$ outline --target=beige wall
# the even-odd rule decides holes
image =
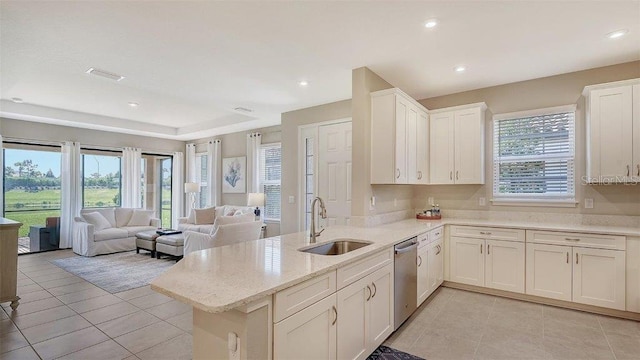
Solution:
[[[3,118],[0,118],[0,132],[4,138],[12,138],[53,142],[76,141],[80,142],[82,145],[104,147],[137,147],[149,152],[161,152],[165,153],[177,151],[185,152],[185,142],[181,141],[134,135],[64,126],[33,122]]]
[[[251,132],[261,132],[262,144],[281,142],[281,126],[273,126],[269,127],[239,132],[208,138],[204,138],[188,142],[196,144],[196,152],[207,152],[206,145],[209,140],[217,139],[221,139],[221,146],[222,158],[247,156],[247,134]],[[227,194],[223,193],[220,204],[231,205],[246,206],[247,202],[247,193],[237,194]],[[276,222],[267,222],[267,236],[274,236],[280,234],[280,225]]]
[[[336,102],[289,112],[282,114],[281,123],[282,135],[282,186],[281,233],[286,234],[298,231],[298,224],[300,208],[300,202],[305,200],[297,198],[299,194],[298,143],[298,126],[346,118],[351,118],[351,100],[344,100]],[[295,202],[291,205],[288,200],[290,196],[294,196]]]
[[[585,139],[585,101],[581,94],[585,86],[595,84],[635,78],[640,78],[640,62],[627,63],[526,81],[481,89],[421,100],[422,104],[430,110],[446,107],[484,101],[487,105],[485,137],[486,143],[485,171],[486,185],[440,185],[413,186],[414,206],[419,209],[424,208],[428,196],[433,196],[443,209],[470,210],[522,211],[622,215],[640,215],[640,185],[621,185],[599,186],[581,185],[579,179],[586,174]],[[492,196],[492,146],[491,123],[492,114],[504,113],[563,105],[577,104],[576,123],[576,172],[578,180],[576,187],[576,198],[580,203],[577,208],[519,207],[505,206],[492,206],[489,201]],[[594,209],[584,209],[584,198],[594,198]],[[488,206],[478,206],[478,197],[486,197]]]

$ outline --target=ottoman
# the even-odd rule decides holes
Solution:
[[[167,235],[160,236],[156,238],[156,258],[160,259],[162,255],[170,256],[175,258],[176,262],[183,257],[184,239],[184,235],[181,233],[177,234]]]
[[[152,258],[155,257],[156,247],[156,240],[159,236],[155,230],[146,231],[140,232],[136,234],[136,252],[139,253],[140,249],[149,250]]]

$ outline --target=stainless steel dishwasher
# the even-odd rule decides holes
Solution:
[[[394,316],[394,330],[399,328],[402,323],[417,309],[417,248],[418,244],[417,237],[415,237],[398,244],[394,247],[394,294],[395,309]]]

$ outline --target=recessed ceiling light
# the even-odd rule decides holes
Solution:
[[[126,77],[111,72],[94,68],[89,68],[85,73],[89,74],[106,78],[112,80],[116,81],[120,81]]]
[[[613,39],[619,38],[623,36],[628,33],[628,30],[626,29],[621,29],[623,30],[618,30],[610,33],[608,34],[607,35],[608,38]]]
[[[457,66],[454,68],[455,72],[461,73],[465,71],[466,71],[466,67],[461,65],[459,66]]]
[[[302,87],[305,87],[309,85],[308,81],[304,80],[302,80],[298,82],[298,85]]]
[[[22,103],[25,101],[22,98],[14,97],[10,99],[15,103]]]
[[[139,103],[134,102],[130,102],[127,104],[131,107],[135,108],[139,106]]]
[[[427,28],[433,28],[437,26],[438,22],[436,19],[430,19],[426,21],[424,26]]]

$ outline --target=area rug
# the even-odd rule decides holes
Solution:
[[[63,269],[76,275],[112,294],[148,285],[153,279],[171,267],[176,262],[155,259],[145,254],[136,254],[135,251],[90,257],[85,257],[79,256],[49,261]]]
[[[404,352],[385,346],[379,346],[366,360],[426,360],[424,359]]]

